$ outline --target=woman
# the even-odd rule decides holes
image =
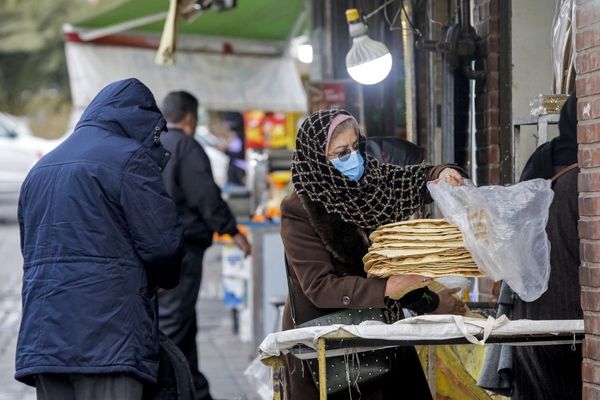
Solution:
[[[365,137],[361,134],[355,119],[344,110],[323,110],[310,115],[299,130],[293,158],[292,173],[294,192],[282,201],[281,231],[290,277],[290,289],[294,310],[291,310],[289,299],[284,309],[283,326],[286,330],[315,318],[342,309],[383,308],[409,308],[419,313],[462,313],[465,305],[451,295],[456,290],[447,290],[436,294],[425,288],[414,290],[402,297],[408,288],[423,286],[422,280],[430,281],[419,276],[394,276],[387,279],[366,278],[362,260],[369,246],[368,233],[384,224],[407,219],[418,209],[426,198],[426,183],[428,179],[439,178],[451,184],[462,184],[463,178],[458,172],[450,168],[421,165],[406,167],[381,165],[365,153]],[[397,398],[400,392],[405,399],[430,399],[428,387],[414,347],[401,347],[395,350],[391,375],[373,385],[360,386],[360,397],[365,400],[376,399]],[[318,398],[317,388],[306,368],[294,357],[288,356],[286,360],[286,400]],[[349,393],[341,393],[329,399],[347,398]]]

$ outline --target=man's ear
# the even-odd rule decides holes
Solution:
[[[181,125],[185,126],[184,127],[185,133],[189,135],[193,135],[195,130],[196,124],[196,119],[195,115],[191,112],[188,112],[183,119]]]

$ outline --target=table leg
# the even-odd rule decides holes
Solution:
[[[264,365],[271,368],[272,374],[272,378],[273,400],[284,400],[283,377],[285,365],[284,359],[282,355],[277,357],[272,357],[265,359],[261,360]]]
[[[427,348],[427,378],[431,394],[435,400],[437,393],[437,387],[436,364],[436,346],[428,345]]]
[[[273,387],[273,400],[283,400],[284,397],[282,379],[283,381],[282,372],[283,372],[282,368],[275,366],[272,367]]]
[[[326,365],[326,359],[325,355],[326,347],[326,342],[324,338],[319,338],[317,342],[318,363],[319,373],[319,384],[320,400],[327,400],[327,388]]]

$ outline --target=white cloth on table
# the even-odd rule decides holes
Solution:
[[[317,340],[321,337],[340,330],[344,331],[358,338],[371,339],[416,341],[425,339],[433,341],[466,337],[471,343],[483,345],[489,336],[512,336],[520,334],[530,335],[543,334],[583,333],[583,320],[546,320],[542,321],[526,320],[509,321],[506,317],[495,319],[491,317],[484,319],[450,315],[426,315],[401,320],[393,324],[386,324],[374,321],[366,321],[358,325],[337,325],[308,327],[273,333],[269,335],[264,339],[259,348],[261,359],[288,353],[291,348],[300,344],[315,349]],[[475,335],[484,335],[482,340],[475,339]]]

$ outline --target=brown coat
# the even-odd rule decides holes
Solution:
[[[281,234],[290,271],[292,296],[294,300],[296,325],[343,308],[385,308],[385,279],[366,278],[363,267],[362,258],[366,253],[369,245],[368,237],[363,230],[328,213],[321,207],[305,198],[293,193],[282,201]],[[365,400],[395,398],[402,392],[402,399],[428,399],[430,395],[424,375],[413,347],[399,348],[391,377],[361,389],[361,398]],[[290,356],[287,360],[286,400],[301,400],[319,399],[316,387],[309,374],[298,360]],[[288,300],[284,309],[283,330],[294,328]],[[345,393],[337,396],[330,396],[330,400],[348,398]]]

